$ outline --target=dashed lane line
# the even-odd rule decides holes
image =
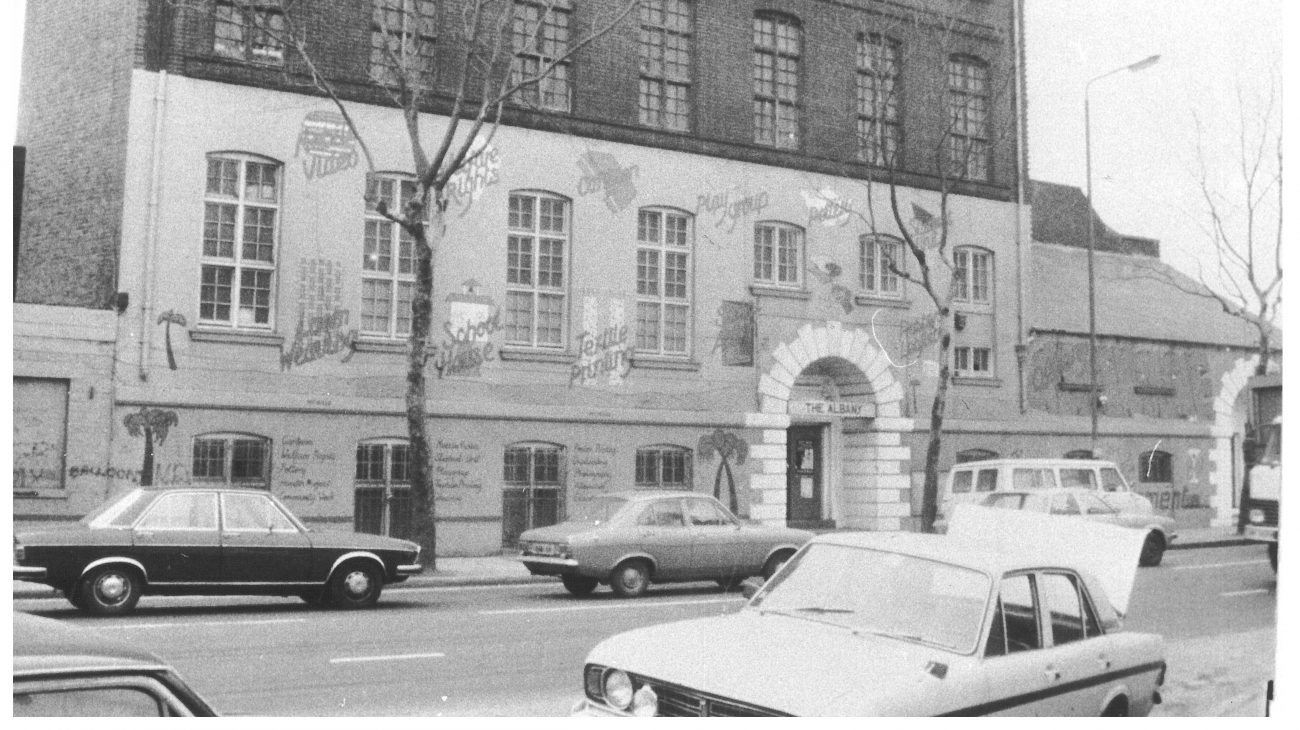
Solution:
[[[189,622],[170,622],[136,623],[109,625],[95,624],[96,629],[107,629],[111,630],[153,628],[168,628],[198,626],[221,626],[269,624],[303,623],[307,619],[300,618],[296,619],[274,619],[219,621]]]
[[[365,662],[411,660],[418,659],[441,658],[445,657],[445,654],[440,652],[423,653],[394,655],[365,656],[345,657],[330,658],[329,663],[335,664]]]
[[[1178,566],[1172,566],[1171,570],[1190,570],[1209,569],[1229,567],[1235,567],[1251,565],[1261,565],[1269,562],[1264,559],[1254,560],[1230,562],[1205,564]]]
[[[477,611],[478,615],[501,615],[571,611],[625,609],[631,607],[642,607],[646,608],[668,606],[717,604],[722,603],[734,603],[745,600],[737,596],[736,598],[703,600],[660,601],[638,602],[634,604],[626,602],[621,602],[606,604],[557,607],[486,610]]]
[[[1227,592],[1220,593],[1220,597],[1237,597],[1251,595],[1265,594],[1269,592],[1269,589],[1262,589],[1251,589]]]

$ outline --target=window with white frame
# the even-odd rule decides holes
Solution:
[[[989,73],[987,63],[969,56],[952,56],[947,61],[949,125],[947,139],[951,174],[959,178],[973,180],[987,180],[989,176]]]
[[[970,247],[959,247],[954,249],[953,258],[954,265],[953,300],[959,302],[983,304],[991,304],[993,295],[992,288],[993,254],[987,250]]]
[[[693,460],[691,450],[685,447],[663,444],[637,448],[635,460],[635,486],[642,488],[651,488],[692,490],[691,467]]]
[[[354,530],[358,532],[385,535],[406,539],[411,537],[413,524],[413,500],[411,495],[409,474],[410,458],[409,442],[404,439],[381,438],[364,440],[357,444],[356,459],[354,503]]]
[[[993,375],[992,366],[992,350],[988,347],[966,346],[955,346],[953,350],[954,370],[957,375],[969,377],[989,377]]]
[[[878,34],[859,34],[857,41],[857,103],[858,155],[861,160],[876,166],[897,166],[901,132],[898,91],[899,67],[899,43]]]
[[[903,243],[896,238],[879,235],[868,235],[860,238],[860,286],[873,296],[899,298],[903,295],[902,279],[896,271],[904,271]]]
[[[194,481],[215,482],[238,486],[255,487],[269,489],[270,439],[250,434],[218,433],[198,435],[193,442],[193,456],[191,477]]]
[[[800,143],[799,94],[802,45],[802,29],[794,18],[777,14],[763,13],[755,16],[753,24],[754,138],[756,143],[787,149],[797,149]]]
[[[268,329],[272,326],[273,290],[279,227],[280,165],[268,159],[246,154],[222,153],[208,155],[204,204],[204,228],[201,267],[199,322],[203,324]]]
[[[370,77],[381,84],[393,85],[397,82],[397,68],[405,68],[408,83],[426,86],[433,71],[437,22],[437,3],[433,0],[373,0],[371,28]]]
[[[779,286],[796,287],[802,284],[803,232],[800,228],[789,224],[773,222],[761,222],[755,225],[754,254],[754,277],[756,281]]]
[[[537,0],[515,0],[511,31],[512,47],[514,54],[511,70],[513,83],[538,78],[550,64],[564,57],[569,50],[571,10],[568,0],[544,2]],[[565,60],[558,63],[538,81],[520,88],[515,97],[523,103],[548,110],[570,111],[570,61]]]
[[[668,210],[642,209],[638,215],[636,261],[637,293],[637,352],[671,355],[684,355],[688,353],[690,325],[691,275],[690,257],[692,237],[691,218],[685,214]]]
[[[379,202],[386,203],[388,211],[398,214],[416,193],[416,180],[405,176],[379,175],[371,178],[367,190],[363,249],[360,329],[362,334],[379,337],[398,338],[410,334],[415,276],[414,240],[406,228],[378,213]]]
[[[216,0],[213,7],[214,31],[213,50],[216,54],[242,60],[277,64],[283,62],[285,25],[280,0],[262,0],[258,2],[227,0]]]
[[[639,118],[642,125],[678,131],[689,131],[691,119],[691,98],[693,12],[692,3],[687,0],[643,0],[640,5],[640,24],[639,47],[640,51]]]
[[[567,200],[548,193],[517,192],[509,195],[507,251],[507,297],[505,319],[505,339],[508,344],[536,347],[561,348],[564,343],[566,284],[565,272],[569,231],[569,205]]]

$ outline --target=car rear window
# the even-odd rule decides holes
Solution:
[[[1056,479],[1052,470],[1048,468],[1015,468],[1012,473],[1013,484],[1012,488],[1016,490],[1025,490],[1056,487]]]
[[[81,523],[92,528],[129,527],[152,500],[153,494],[140,489],[134,489],[114,499],[109,500],[80,520]]]
[[[976,492],[988,492],[995,491],[997,487],[997,483],[998,469],[981,469],[978,473],[976,488]]]
[[[1061,487],[1081,487],[1089,489],[1096,489],[1096,479],[1094,471],[1090,468],[1060,468]]]
[[[954,471],[951,482],[951,493],[967,493],[971,491],[973,476],[973,472],[969,470]]]

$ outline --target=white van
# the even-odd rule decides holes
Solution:
[[[1041,458],[1004,458],[961,463],[954,466],[950,472],[939,499],[939,514],[949,515],[953,506],[959,503],[976,501],[989,492],[1033,489],[1049,487],[1074,487],[1092,489],[1110,505],[1121,512],[1148,514],[1153,512],[1151,502],[1141,495],[1133,492],[1114,463],[1101,460]]]

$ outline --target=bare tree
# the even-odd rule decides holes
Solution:
[[[482,155],[498,130],[507,104],[526,104],[550,94],[569,94],[567,82],[557,79],[556,71],[584,48],[622,23],[640,5],[638,0],[596,6],[585,32],[572,39],[555,35],[556,22],[567,21],[566,4],[557,0],[460,0],[438,3],[444,22],[432,29],[433,0],[373,0],[373,20],[384,40],[372,49],[371,87],[382,90],[402,114],[415,176],[415,189],[400,210],[393,210],[377,190],[376,167],[363,135],[337,82],[322,70],[298,12],[296,0],[280,0],[277,13],[268,13],[266,0],[236,0],[256,34],[261,33],[292,50],[310,84],[334,103],[361,149],[368,169],[366,203],[411,236],[414,246],[416,280],[412,298],[412,318],[408,349],[405,404],[410,446],[409,478],[413,497],[413,532],[432,568],[436,568],[436,500],[430,461],[425,369],[431,354],[433,268],[446,235],[449,188],[455,175]],[[434,145],[427,145],[421,126],[434,101],[449,103],[450,111]],[[435,44],[446,45],[451,63],[435,68]]]

